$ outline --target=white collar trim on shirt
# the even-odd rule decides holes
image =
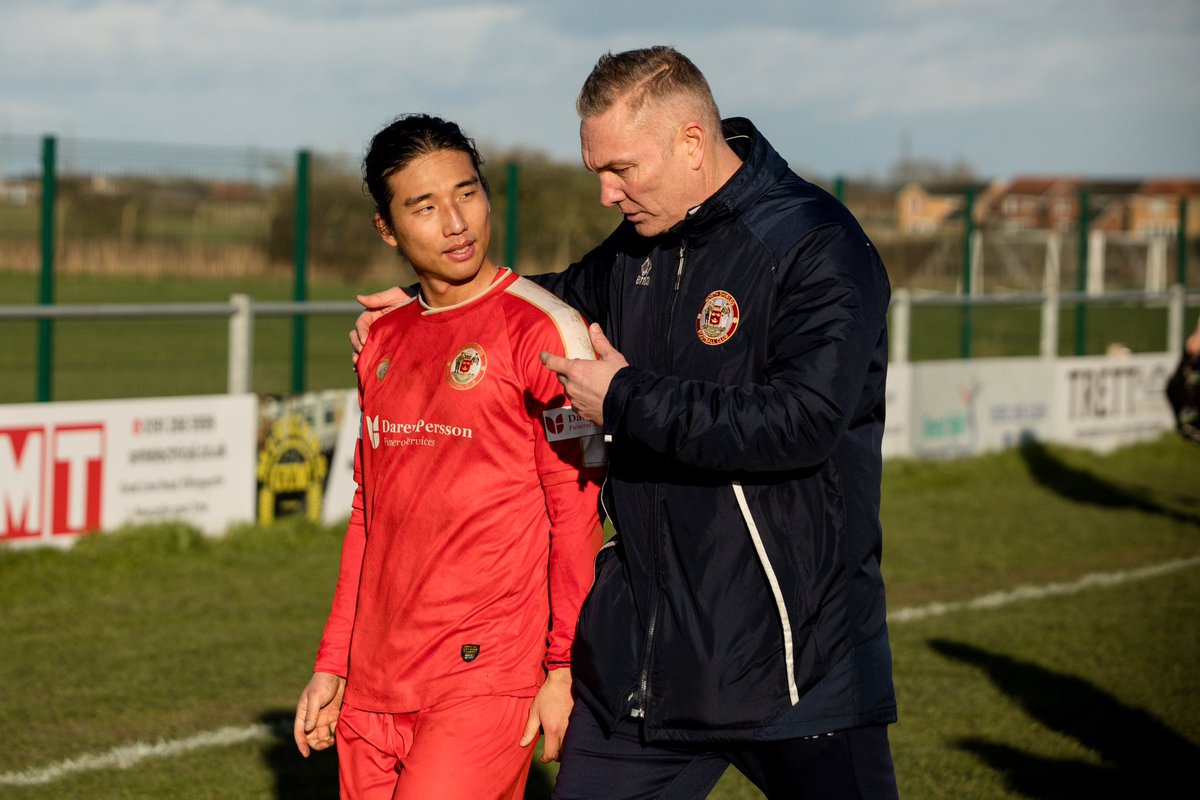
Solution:
[[[493,281],[483,291],[463,301],[452,305],[436,307],[429,306],[421,295],[417,298],[423,308],[422,315],[430,315],[453,310],[471,304],[491,292],[507,278],[511,270],[506,267],[499,267],[497,275]]]

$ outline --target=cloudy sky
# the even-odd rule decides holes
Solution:
[[[1200,2],[1196,0],[731,0],[676,3],[647,0],[445,0],[436,3],[366,0],[2,0],[0,18],[0,133],[320,150],[358,155],[374,130],[401,111],[429,111],[456,119],[485,144],[536,149],[567,160],[579,158],[573,97],[599,53],[659,43],[672,44],[690,56],[707,75],[724,115],[750,116],[797,169],[814,175],[885,176],[902,154],[947,163],[963,160],[985,177],[1006,177],[1021,173],[1073,173],[1093,176],[1200,175]]]

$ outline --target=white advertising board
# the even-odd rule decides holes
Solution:
[[[1105,452],[1124,444],[1156,437],[1175,426],[1165,393],[1165,386],[1177,363],[1179,357],[1169,354],[1145,354],[1115,357],[1089,357],[1060,359],[1056,362],[1054,378],[1056,400],[1054,410],[1054,441]]]
[[[252,395],[239,395],[0,405],[0,543],[23,544],[66,543],[85,532],[166,520],[183,520],[210,534],[223,533],[231,523],[253,520],[255,485],[255,422],[257,399]]]
[[[945,458],[965,456],[1011,447],[1032,439],[1045,441],[1051,433],[1052,388],[1054,371],[1052,362],[1034,358],[1008,358],[984,360],[923,362],[913,365],[910,440],[913,456]]]
[[[886,390],[885,426],[882,444],[882,455],[884,459],[909,456],[911,452],[910,430],[911,416],[911,397],[912,364],[895,364],[888,367]]]
[[[329,475],[322,515],[323,524],[332,525],[349,516],[355,490],[353,467],[361,421],[356,390],[351,390],[346,392],[339,430],[329,467]]]

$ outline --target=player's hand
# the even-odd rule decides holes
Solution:
[[[294,739],[301,754],[307,758],[311,751],[324,750],[334,745],[334,734],[341,706],[346,682],[344,678],[333,674],[317,672],[313,675],[298,701],[294,723]]]
[[[530,709],[528,720],[520,742],[521,747],[529,746],[537,740],[539,727],[544,734],[543,753],[540,758],[541,764],[560,759],[562,741],[565,735],[573,703],[571,692],[571,673],[568,667],[548,671],[547,680],[539,690]]]
[[[402,289],[398,287],[391,288],[372,294],[356,296],[356,300],[366,309],[356,320],[354,329],[349,333],[353,351],[352,358],[355,364],[361,351],[365,345],[370,327],[375,321],[386,313],[403,304],[410,296]]]
[[[620,369],[628,365],[623,355],[614,349],[601,330],[599,324],[593,323],[589,326],[589,335],[597,359],[569,359],[544,351],[539,355],[543,364],[558,374],[558,379],[563,386],[575,412],[592,422],[602,426],[604,422],[603,415],[604,400],[613,377]]]

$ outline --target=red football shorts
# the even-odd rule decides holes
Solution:
[[[410,713],[378,713],[342,706],[335,733],[338,755],[340,787],[342,800],[490,800],[518,800],[522,799],[535,744],[522,748],[519,742],[528,719],[533,697],[482,696],[448,701],[428,709]]]

